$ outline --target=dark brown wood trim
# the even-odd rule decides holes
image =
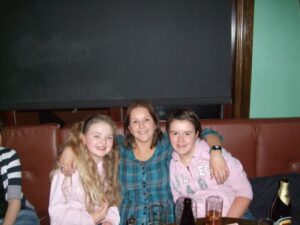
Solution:
[[[110,108],[109,110],[111,118],[115,121],[117,122],[119,121],[123,122],[123,108],[121,107],[113,107],[115,108]]]
[[[233,87],[232,89],[233,93],[232,114],[232,118],[249,118],[250,104],[251,77],[252,57],[252,51],[253,29],[254,5],[254,0],[235,0],[236,13],[235,46],[234,56],[233,75]]]
[[[4,111],[0,112],[0,117],[2,121],[5,126],[13,126],[17,125],[16,120],[16,112],[14,111]]]

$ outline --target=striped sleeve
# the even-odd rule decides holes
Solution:
[[[4,189],[8,190],[6,192],[6,198],[7,200],[14,199],[22,199],[23,196],[21,188],[22,184],[22,180],[21,165],[18,155],[16,151],[11,149],[2,149],[1,152],[1,156],[2,166],[1,171],[4,188]]]

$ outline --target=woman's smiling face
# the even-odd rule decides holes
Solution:
[[[129,127],[128,127],[130,132],[133,136],[134,137],[136,142],[141,142],[146,143],[144,142],[149,142],[151,143],[153,138],[156,127],[155,123],[151,115],[147,109],[143,107],[137,107],[131,111],[130,118]]]

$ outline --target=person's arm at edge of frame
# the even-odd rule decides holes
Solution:
[[[21,208],[21,201],[18,199],[11,199],[9,200],[8,201],[8,206],[7,210],[3,219],[3,224],[1,225],[13,225]],[[2,136],[1,134],[3,129],[3,125],[1,119],[0,121],[0,146],[2,146]]]
[[[21,207],[21,201],[18,199],[12,199],[8,200],[8,207],[4,218],[3,225],[13,225],[16,219]]]
[[[218,184],[223,184],[228,177],[229,175],[229,171],[228,166],[223,156],[222,155],[222,151],[220,150],[213,150],[215,151],[210,151],[210,163],[211,175],[211,179],[215,178]],[[208,144],[210,148],[210,149],[214,146],[222,146],[222,136],[217,132],[213,130],[207,128],[203,130],[201,134],[201,138],[205,140]]]

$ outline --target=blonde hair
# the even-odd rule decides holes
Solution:
[[[120,188],[118,180],[118,168],[119,156],[116,141],[116,125],[110,117],[100,114],[96,114],[91,116],[84,121],[76,124],[71,128],[63,146],[63,148],[67,147],[71,147],[76,156],[76,162],[77,168],[86,197],[85,202],[86,208],[88,212],[92,212],[95,208],[95,206],[100,206],[103,201],[107,201],[110,206],[119,204],[120,200]],[[90,155],[88,150],[82,139],[82,135],[88,131],[91,125],[100,122],[104,122],[111,126],[113,131],[114,137],[112,150],[102,158],[103,166],[103,174],[99,175],[97,165]],[[58,168],[57,164],[54,169],[56,172]],[[52,177],[53,173],[49,176]]]

